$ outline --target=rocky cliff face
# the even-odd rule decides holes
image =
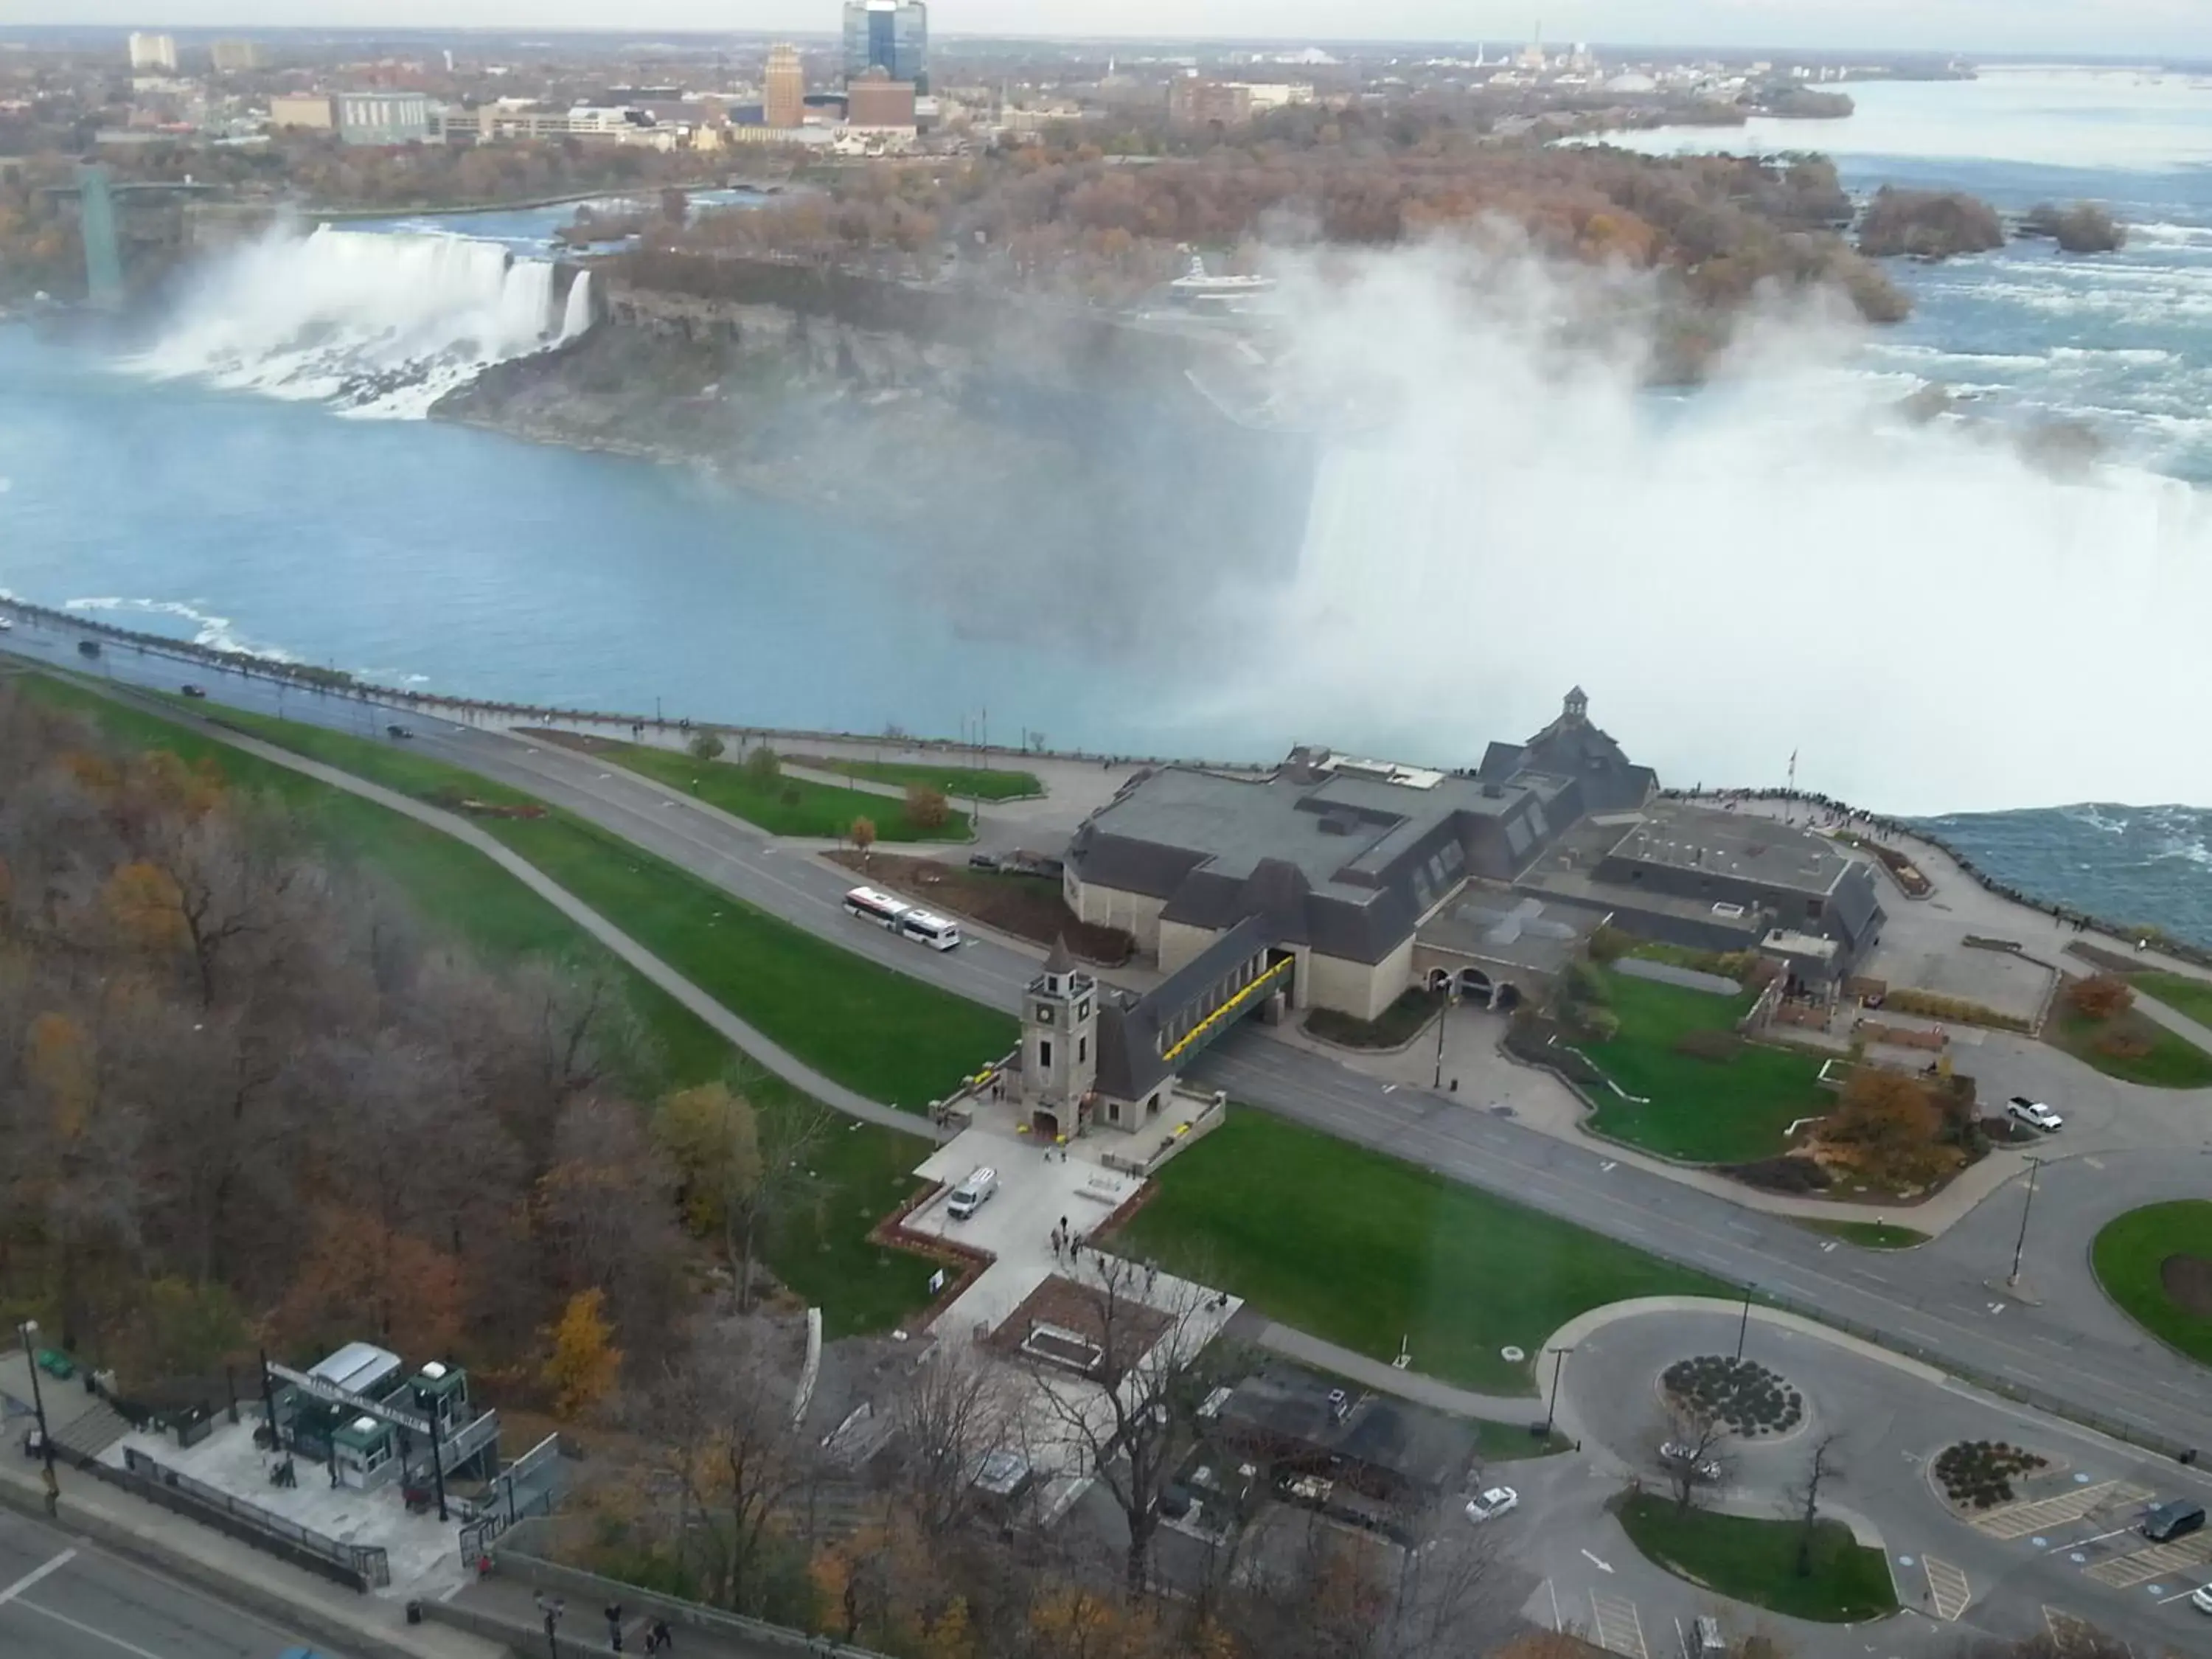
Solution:
[[[1005,637],[1013,617],[1024,636],[1079,635],[1092,647],[1172,649],[1195,613],[1194,590],[1294,562],[1310,485],[1305,441],[1241,428],[1178,376],[1169,381],[1149,360],[1125,377],[1109,358],[1036,349],[1036,337],[962,344],[774,304],[678,295],[615,283],[601,296],[602,323],[570,346],[493,367],[434,412],[530,438],[693,465],[735,486],[823,508],[851,522],[884,531],[900,563],[892,578],[915,585],[981,637]]]

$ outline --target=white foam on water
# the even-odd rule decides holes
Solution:
[[[1572,307],[1574,271],[1468,272],[1463,252],[1431,250],[1336,259],[1329,270],[1284,268],[1281,292],[1315,386],[1355,385],[1389,422],[1322,448],[1295,577],[1226,602],[1222,624],[1259,671],[1213,698],[1215,723],[1289,726],[1302,741],[1382,744],[1409,759],[1463,765],[1475,734],[1536,730],[1576,680],[1590,691],[1609,730],[1670,782],[1780,781],[1796,750],[1801,783],[1894,811],[2013,807],[2040,799],[2212,799],[2212,750],[2189,734],[2194,711],[2212,706],[2212,662],[2198,636],[2212,606],[2212,496],[2168,477],[2110,463],[2068,477],[2045,474],[1979,422],[1906,423],[1894,412],[1895,385],[1863,374],[1864,331],[1813,315],[1754,319],[1753,343],[1693,399],[1661,400],[1643,391],[1639,363],[1562,355],[1539,343]],[[2094,699],[2045,699],[2023,720],[2020,665],[2069,647],[2123,650],[2143,717],[2116,724]]]
[[[282,398],[325,402],[358,416],[416,419],[489,365],[542,349],[559,337],[553,312],[553,267],[546,261],[519,258],[498,243],[453,234],[350,231],[324,225],[304,237],[282,228],[215,262],[194,285],[153,345],[130,365],[160,379],[188,377]]]
[[[106,596],[67,599],[61,609],[81,613],[96,612],[168,616],[182,619],[194,625],[191,643],[217,650],[253,656],[276,662],[295,662],[301,659],[282,648],[250,642],[234,631],[232,619],[200,610],[195,603]]]

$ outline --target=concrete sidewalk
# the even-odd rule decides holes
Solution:
[[[406,1623],[404,1599],[394,1595],[360,1595],[298,1569],[187,1517],[155,1507],[77,1469],[60,1469],[59,1524],[65,1530],[280,1626],[294,1628],[348,1659],[505,1659],[505,1649],[456,1629]],[[44,1516],[40,1466],[12,1453],[0,1462],[0,1505],[32,1516]]]
[[[1401,1370],[1294,1328],[1270,1322],[1261,1325],[1255,1338],[1259,1346],[1300,1364],[1340,1376],[1370,1389],[1453,1414],[1511,1424],[1527,1423],[1541,1410],[1541,1401],[1534,1395],[1505,1396],[1486,1395],[1462,1389],[1409,1369]]]

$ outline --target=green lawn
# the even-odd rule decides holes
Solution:
[[[1798,1526],[1793,1522],[1692,1510],[1683,1514],[1668,1496],[1644,1492],[1626,1498],[1617,1512],[1624,1529],[1642,1554],[1673,1575],[1724,1596],[1793,1618],[1830,1623],[1859,1622],[1895,1613],[1899,1604],[1883,1552],[1855,1543],[1849,1528],[1838,1522],[1817,1522],[1813,1540],[1810,1576],[1797,1573]]]
[[[2091,1020],[2065,1005],[2061,1000],[2045,1025],[2044,1040],[2105,1074],[2135,1084],[2160,1088],[2191,1089],[2212,1087],[2212,1057],[2133,1008],[2107,1022]],[[2116,1037],[2144,1052],[2111,1054],[2100,1046],[2100,1041]]]
[[[774,1041],[819,1072],[872,1098],[918,1110],[1016,1042],[1017,1024],[1008,1016],[868,961],[750,905],[580,818],[555,809],[538,819],[483,818],[480,825]],[[462,797],[516,805],[532,798],[390,741],[198,704],[192,706],[285,748],[423,799],[445,803]],[[444,843],[438,833],[410,825],[417,836]],[[194,738],[200,746],[236,755],[221,744]],[[297,775],[264,766],[285,781]],[[361,803],[380,821],[390,815]]]
[[[623,985],[653,1042],[653,1075],[629,1080],[645,1096],[726,1075],[768,1112],[800,1109],[805,1098],[778,1079],[760,1073],[714,1031],[495,866],[452,838],[301,775],[58,680],[33,675],[17,681],[32,696],[85,714],[120,743],[169,750],[192,763],[212,762],[235,788],[278,798],[334,853],[379,870],[407,894],[428,926],[467,945],[489,963],[554,957]],[[820,1180],[818,1204],[797,1212],[763,1244],[763,1257],[781,1280],[823,1310],[831,1335],[885,1329],[927,1303],[931,1261],[868,1244],[865,1235],[914,1189],[911,1170],[928,1152],[927,1141],[877,1126],[837,1121],[811,1162]],[[378,781],[430,793],[459,777],[479,799],[495,786],[432,761],[294,723],[256,720],[254,729],[349,770],[380,773]]]
[[[1269,1317],[1377,1358],[1390,1359],[1409,1339],[1413,1370],[1475,1389],[1509,1394],[1534,1393],[1533,1364],[1548,1337],[1577,1313],[1620,1299],[1656,1294],[1735,1296],[1735,1288],[1404,1163],[1251,1109],[1237,1108],[1226,1123],[1165,1167],[1156,1197],[1136,1213],[1122,1236],[1130,1249],[1188,1276],[1234,1291]],[[1499,1352],[1510,1344],[1530,1358],[1510,1363]]]
[[[702,763],[686,753],[646,745],[607,742],[592,744],[592,756],[678,788],[776,836],[842,840],[857,817],[866,817],[874,824],[879,842],[970,840],[969,815],[953,809],[944,824],[929,830],[910,823],[901,799],[787,776],[759,782],[732,759]]]
[[[951,798],[995,802],[1036,797],[1045,793],[1039,778],[1027,771],[914,763],[876,762],[842,757],[823,757],[792,754],[782,757],[792,764],[813,769],[902,787],[918,782],[937,789]]]
[[[2163,970],[2152,969],[2127,975],[2128,981],[2136,989],[2191,1019],[2212,1028],[2212,981]]]
[[[1741,1163],[1778,1154],[1785,1149],[1787,1127],[1794,1121],[1832,1110],[1833,1099],[1817,1086],[1820,1060],[1796,1051],[1746,1043],[1726,1060],[1709,1060],[1678,1052],[1675,1044],[1690,1031],[1729,1031],[1751,1005],[1753,994],[1731,999],[1600,969],[1621,1029],[1613,1040],[1583,1046],[1583,1052],[1628,1094],[1646,1098],[1650,1104],[1636,1105],[1599,1086],[1588,1091],[1597,1107],[1591,1124],[1596,1132],[1671,1158],[1706,1164]]]
[[[1836,1221],[1814,1219],[1802,1222],[1807,1228],[1866,1249],[1889,1250],[1910,1249],[1928,1242],[1929,1235],[1894,1224],[1857,1221]]]
[[[2170,1256],[2193,1256],[2212,1263],[2212,1200],[2180,1200],[2137,1208],[2116,1218],[2101,1230],[2092,1244],[2093,1267],[2104,1290],[2129,1316],[2166,1343],[2198,1362],[2212,1365],[2212,1318],[2190,1313],[2170,1298],[2160,1272]]]
[[[542,820],[487,820],[485,828],[584,902],[601,912],[734,1012],[821,1073],[869,1097],[916,1111],[1015,1046],[1018,1029],[1013,1018],[861,957],[727,894],[582,821],[556,811]]]

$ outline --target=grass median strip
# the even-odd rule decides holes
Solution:
[[[1885,1555],[1881,1550],[1858,1545],[1846,1526],[1831,1520],[1815,1522],[1806,1573],[1799,1573],[1800,1524],[1792,1521],[1681,1510],[1668,1497],[1642,1492],[1621,1500],[1617,1516],[1632,1541],[1645,1557],[1673,1575],[1717,1594],[1789,1617],[1827,1623],[1854,1623],[1893,1613],[1899,1607]]]
[[[1045,793],[1038,778],[1030,772],[916,763],[881,762],[792,753],[782,757],[792,765],[902,787],[918,783],[955,799],[993,802],[1033,798]]]
[[[234,788],[272,797],[294,814],[302,829],[340,857],[379,871],[410,898],[428,927],[453,939],[492,964],[549,957],[621,987],[652,1040],[653,1075],[629,1079],[644,1097],[724,1076],[769,1113],[810,1109],[808,1097],[750,1064],[711,1029],[480,854],[438,831],[290,769],[64,682],[33,675],[18,681],[35,698],[85,715],[118,742],[216,768]],[[785,1285],[822,1309],[830,1336],[888,1328],[928,1301],[933,1261],[869,1243],[865,1235],[914,1190],[913,1169],[928,1152],[928,1142],[875,1125],[836,1121],[811,1158],[820,1202],[797,1207],[763,1244],[763,1258]],[[255,719],[251,729],[340,768],[368,775],[352,744],[379,757],[376,781],[411,793],[462,778],[489,791],[497,787],[416,755],[386,755],[379,745],[293,723]]]
[[[1167,1165],[1154,1198],[1136,1213],[1121,1235],[1129,1248],[1174,1270],[1235,1291],[1269,1318],[1385,1361],[1408,1346],[1413,1370],[1471,1389],[1504,1394],[1533,1393],[1534,1361],[1547,1338],[1573,1316],[1622,1298],[1669,1294],[1735,1297],[1734,1287],[1389,1157],[1252,1109],[1234,1108],[1225,1124]],[[1504,1358],[1505,1346],[1520,1348],[1522,1360]]]
[[[880,842],[971,840],[969,816],[940,801],[944,816],[935,823],[917,823],[900,797],[829,784],[778,773],[758,775],[738,760],[701,761],[686,752],[567,732],[540,731],[529,735],[584,752],[684,793],[776,836],[836,841],[846,840],[856,818],[868,818]]]

